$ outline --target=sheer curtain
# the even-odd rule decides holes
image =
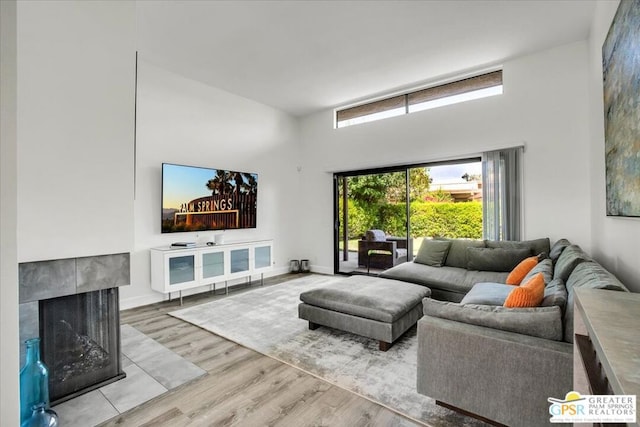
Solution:
[[[522,160],[523,146],[482,153],[483,191],[483,233],[485,239],[494,240],[520,240],[522,226],[521,215]]]

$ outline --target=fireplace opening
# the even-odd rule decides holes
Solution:
[[[121,368],[120,345],[119,305],[118,288],[107,289],[39,301],[41,347],[42,359],[49,370],[49,393],[52,406],[125,377]]]

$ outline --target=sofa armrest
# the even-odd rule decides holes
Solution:
[[[428,316],[424,316],[418,323],[418,373],[417,384],[418,392],[455,407],[507,425],[530,426],[547,425],[550,419],[548,397],[563,398],[573,385],[573,352],[571,344]]]

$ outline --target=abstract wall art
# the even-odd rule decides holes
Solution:
[[[606,209],[608,216],[640,217],[640,0],[621,0],[602,48],[603,62],[604,114],[605,134]]]

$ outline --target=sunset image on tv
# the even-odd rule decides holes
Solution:
[[[257,204],[257,174],[216,169],[169,164],[165,163],[162,168],[162,233],[249,228],[256,228]]]

